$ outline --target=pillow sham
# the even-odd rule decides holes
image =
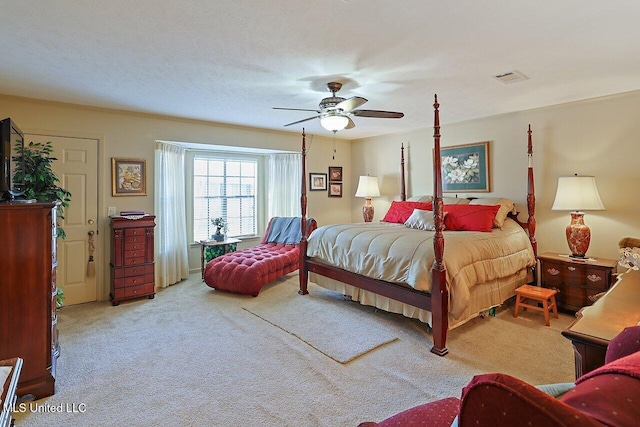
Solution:
[[[474,205],[499,205],[500,207],[494,219],[494,227],[498,228],[502,228],[505,220],[509,212],[517,213],[515,203],[511,199],[505,198],[499,198],[478,198],[471,200],[469,204]]]
[[[382,222],[397,223],[404,224],[405,222],[411,215],[415,209],[428,210],[432,210],[432,202],[425,203],[423,202],[401,201],[393,201]]]
[[[499,205],[489,206],[491,205],[445,205],[443,209],[449,213],[444,219],[444,223],[447,230],[456,231],[477,231],[488,232],[492,231],[495,217],[500,207]]]
[[[413,196],[408,199],[408,201],[423,202],[430,202],[433,200],[433,196],[427,195],[423,195],[425,196]]]
[[[406,227],[417,229],[429,231],[435,231],[435,225],[432,210],[427,210],[415,209],[409,218],[404,223]],[[447,212],[444,212],[442,217],[446,218]]]

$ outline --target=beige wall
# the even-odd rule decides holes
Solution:
[[[540,254],[547,251],[568,253],[564,230],[570,219],[569,211],[551,211],[558,176],[578,175],[594,175],[606,210],[585,213],[585,222],[592,228],[592,239],[588,255],[617,259],[617,241],[623,236],[640,236],[640,188],[638,177],[640,161],[640,91],[626,94],[451,124],[446,122],[447,113],[446,96],[440,99],[442,146],[490,141],[492,186],[492,192],[468,194],[477,196],[494,195],[512,198],[518,205],[522,220],[526,219],[527,143],[527,125],[531,124],[533,132],[536,197],[537,238]],[[382,197],[374,200],[376,210],[375,221],[382,218],[391,201],[400,199],[399,160],[401,142],[407,147],[408,195],[433,194],[432,157],[433,132],[431,121],[426,128],[413,132],[354,141],[352,147],[352,185],[357,184],[357,178],[361,173],[380,176]],[[353,198],[352,219],[361,221],[362,200]]]
[[[100,283],[98,293],[105,299],[109,297],[109,223],[107,212],[108,206],[115,206],[118,211],[129,209],[143,209],[148,212],[154,212],[154,141],[162,140],[275,149],[300,152],[301,136],[298,132],[283,132],[228,126],[213,123],[93,108],[34,100],[0,95],[0,118],[11,117],[25,133],[48,132],[62,136],[78,136],[95,138],[100,141],[99,154],[99,219],[99,237],[102,241],[98,248],[101,252],[96,259],[103,262],[98,277]],[[141,158],[147,160],[148,176],[147,197],[111,197],[111,157]],[[350,177],[351,151],[349,142],[326,137],[307,135],[308,155],[307,172],[328,172],[328,166],[342,166],[345,177]],[[308,216],[315,217],[320,224],[350,221],[351,197],[328,198],[326,192],[308,192]],[[199,270],[200,260],[199,247],[193,246],[190,252],[190,268]],[[351,182],[346,180],[343,191],[346,196],[352,193]],[[332,160],[334,143],[336,148],[335,160]],[[247,241],[244,245],[251,245],[256,243]]]

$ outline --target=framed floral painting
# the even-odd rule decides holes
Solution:
[[[112,158],[112,196],[147,196],[146,185],[147,176],[145,159],[134,159]]]
[[[463,145],[444,147],[440,148],[441,160],[442,182],[443,192],[490,192],[490,162],[489,141],[482,142]]]

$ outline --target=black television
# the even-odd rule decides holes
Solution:
[[[23,133],[10,117],[0,121],[0,201],[19,201],[16,199],[24,194],[24,179],[18,179],[15,172],[24,170],[24,165],[20,165],[18,161],[18,156],[22,153],[24,141],[24,137]],[[23,177],[23,174],[18,175]]]

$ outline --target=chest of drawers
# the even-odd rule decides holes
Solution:
[[[111,217],[111,300],[113,305],[117,305],[124,300],[142,297],[155,298],[154,253],[154,238],[155,216],[146,214],[143,218],[131,219],[124,217]]]
[[[576,260],[569,257],[564,257],[554,253],[546,253],[539,256],[541,268],[541,283],[543,287],[557,289],[556,300],[559,308],[572,311],[577,311],[586,306],[591,305],[590,297],[606,291],[611,287],[613,274],[617,261],[609,259],[600,258],[587,260]]]

